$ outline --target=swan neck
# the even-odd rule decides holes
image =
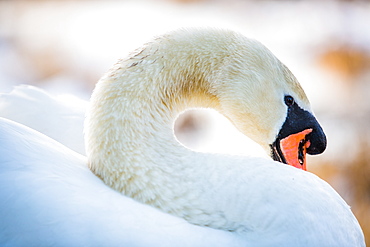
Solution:
[[[91,170],[100,177],[110,186],[119,191],[127,194],[134,190],[127,188],[127,181],[137,174],[140,169],[151,170],[158,167],[162,170],[175,169],[181,170],[188,166],[182,156],[187,155],[191,151],[182,146],[174,136],[173,127],[175,119],[180,113],[188,108],[197,107],[217,108],[219,104],[216,97],[210,93],[210,76],[189,68],[180,68],[178,63],[170,65],[171,70],[166,70],[164,64],[155,57],[150,58],[142,50],[141,54],[119,62],[98,83],[91,98],[91,105],[87,116],[85,130],[87,153]],[[145,56],[145,61],[139,57]]]

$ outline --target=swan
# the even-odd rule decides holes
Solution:
[[[326,146],[326,139],[323,131],[313,114],[304,91],[290,71],[262,44],[233,31],[208,29],[191,29],[174,31],[156,38],[117,63],[98,82],[91,97],[85,122],[85,135],[86,157],[78,154],[46,136],[21,124],[5,119],[0,120],[0,208],[0,245],[19,245],[32,243],[36,245],[135,246],[365,246],[364,236],[357,220],[344,200],[325,181],[306,171],[305,155],[322,153]],[[261,145],[274,159],[201,153],[187,149],[178,142],[173,133],[173,121],[179,113],[190,107],[211,107],[224,115],[243,133]]]

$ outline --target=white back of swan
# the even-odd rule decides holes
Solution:
[[[85,158],[47,137],[26,127],[0,117],[0,246],[7,246],[144,246],[211,246],[247,246],[245,241],[230,233],[192,225],[183,220],[161,212],[151,207],[137,202],[116,192],[108,187],[87,168]]]
[[[62,143],[73,150],[81,154],[85,155],[85,149],[83,133],[83,123],[88,102],[76,98],[69,95],[68,98],[56,97],[52,96],[41,89],[33,86],[25,85],[16,86],[10,93],[0,93],[0,116],[25,125],[42,133]]]

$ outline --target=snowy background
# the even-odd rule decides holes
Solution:
[[[160,0],[133,0],[129,1],[0,1],[0,93],[10,92],[15,85],[30,84],[40,87],[55,95],[70,93],[87,101],[96,82],[116,61],[154,36],[177,28],[206,26],[233,29],[262,42],[282,61],[288,66],[302,84],[311,102],[312,106],[328,137],[328,147],[326,153],[308,159],[308,170],[317,174],[333,185],[352,207],[366,234],[370,240],[370,1],[300,1],[184,0],[180,1]],[[234,153],[247,153],[256,148],[251,141],[241,135],[224,119],[214,112],[198,111],[185,114],[176,125],[178,136],[186,145],[198,150]]]

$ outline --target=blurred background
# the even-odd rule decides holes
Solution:
[[[180,0],[72,1],[0,1],[0,92],[10,92],[15,85],[24,84],[36,85],[55,95],[70,94],[88,100],[96,82],[116,61],[154,36],[180,27],[213,27],[233,29],[262,42],[294,73],[303,86],[311,102],[312,106],[328,137],[328,148],[324,154],[308,158],[308,169],[330,183],[351,206],[361,225],[369,242],[370,236],[370,1],[269,1],[235,0]],[[178,138],[186,145],[197,150],[216,152],[247,154],[262,152],[250,140],[240,134],[222,117],[212,111],[188,111],[180,117],[175,126]]]

